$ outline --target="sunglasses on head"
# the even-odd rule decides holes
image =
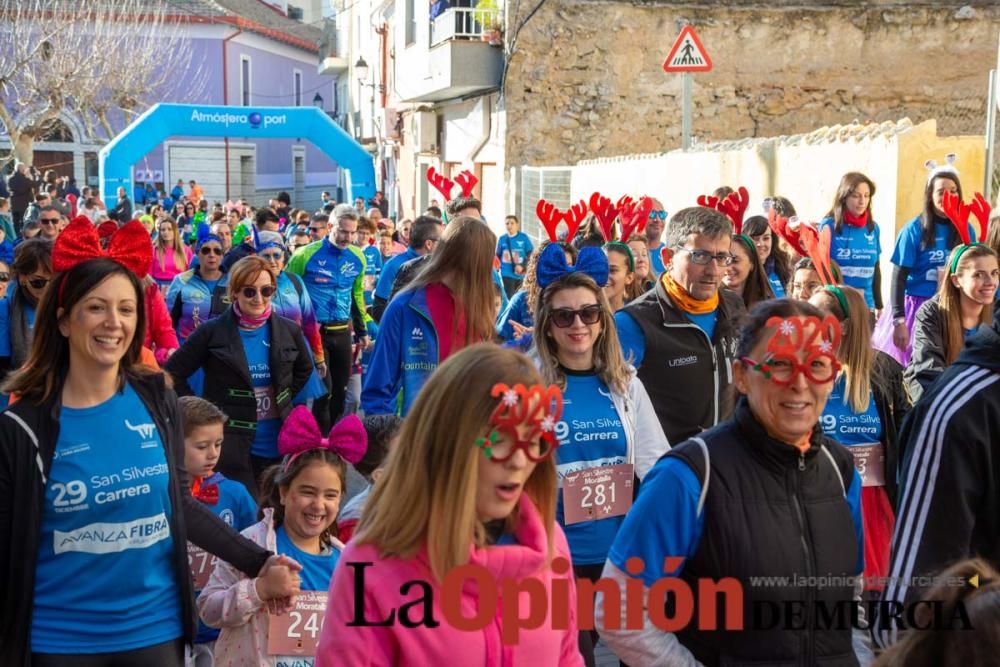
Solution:
[[[220,257],[223,253],[222,249],[218,247],[210,247],[204,246],[199,251],[200,254],[205,255],[213,254]]]
[[[241,292],[244,297],[248,299],[252,299],[256,297],[259,291],[262,298],[266,299],[272,297],[276,290],[274,286],[270,285],[266,285],[259,288],[252,286],[248,286],[241,289]]]
[[[573,325],[577,316],[579,316],[581,321],[584,325],[592,325],[598,322],[600,318],[602,310],[600,304],[592,304],[578,310],[566,309],[554,309],[551,316],[553,324],[560,328],[567,328]]]
[[[37,289],[43,289],[50,282],[50,278],[32,278],[27,280],[27,282],[32,288]]]

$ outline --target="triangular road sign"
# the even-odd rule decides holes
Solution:
[[[664,71],[669,73],[680,72],[707,72],[712,70],[713,64],[706,50],[691,25],[685,25],[672,47],[663,65]]]

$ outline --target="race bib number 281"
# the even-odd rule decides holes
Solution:
[[[565,521],[567,525],[590,520],[595,520],[624,515],[631,506],[633,497],[634,464],[619,464],[608,466],[588,468],[566,476],[563,480],[563,501]]]

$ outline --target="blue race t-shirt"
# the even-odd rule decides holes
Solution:
[[[665,268],[662,258],[661,252],[663,248],[663,244],[661,243],[654,247],[650,247],[648,251],[651,268],[655,278],[657,278],[664,272]]]
[[[619,415],[612,402],[610,391],[595,373],[582,374],[566,371],[566,388],[564,392],[562,420],[555,427],[561,445],[555,450],[557,473],[560,489],[564,476],[586,469],[627,463],[627,446],[626,435]],[[623,520],[622,516],[565,525],[562,492],[557,503],[557,521],[563,526],[574,564],[597,564],[606,561],[608,550]]]
[[[855,413],[851,405],[845,400],[846,392],[846,375],[841,375],[836,381],[828,399],[821,418],[821,424],[825,434],[846,446],[880,443],[883,432],[883,427],[873,396],[870,392],[868,407],[864,413]]]
[[[897,239],[891,261],[897,266],[909,269],[905,287],[905,295],[928,298],[935,294],[938,282],[937,270],[945,265],[949,254],[953,246],[951,242],[954,227],[948,219],[935,218],[935,244],[929,248],[921,248],[922,235],[921,218],[919,215],[904,226]],[[969,224],[969,233],[972,240],[976,238],[974,229]]]
[[[221,473],[215,473],[202,482],[208,485],[217,485],[219,492],[218,503],[214,504],[204,503],[206,507],[227,524],[238,532],[256,523],[257,505],[247,489],[242,483],[225,478]],[[208,627],[199,618],[198,632],[194,643],[204,643],[215,641],[220,634],[220,630]]]
[[[701,314],[684,313],[689,320],[705,332],[711,342],[716,324],[718,311],[716,309],[709,313]]]
[[[150,413],[130,385],[98,406],[80,409],[61,407],[59,435],[46,488],[35,571],[34,607],[31,630],[31,649],[35,652],[60,654],[122,652],[174,640],[184,633],[169,519],[173,510],[169,494],[170,473],[163,442]]]
[[[840,234],[836,233],[833,219],[828,217],[821,222],[820,228],[831,227],[831,258],[840,265],[845,284],[863,292],[868,308],[875,308],[873,285],[875,269],[880,259],[881,249],[879,228],[876,223],[870,233],[866,227],[856,227],[843,222]]]
[[[533,246],[528,236],[521,231],[512,237],[508,234],[502,235],[498,240],[496,254],[501,260],[501,267],[502,277],[522,280],[529,255],[533,251]],[[516,273],[515,266],[520,266],[522,270],[521,274]]]
[[[325,554],[312,554],[300,550],[288,536],[283,525],[276,529],[276,544],[278,553],[290,557],[302,565],[300,574],[302,590],[315,591],[328,591],[332,575],[341,553],[339,549],[332,547]]]
[[[377,284],[383,265],[383,260],[380,252],[377,246],[373,245],[368,245],[362,250],[366,260],[365,272],[363,281],[364,285],[364,300],[366,305],[371,305],[373,300],[373,294]]]
[[[251,450],[252,455],[265,458],[278,458],[277,438],[280,425],[275,398],[275,392],[271,382],[270,361],[270,324],[266,323],[254,330],[239,330],[254,390],[257,407],[257,428]]]
[[[782,298],[786,296],[785,287],[781,280],[780,276],[772,270],[767,272],[767,277],[776,298]]]

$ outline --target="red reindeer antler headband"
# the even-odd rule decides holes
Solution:
[[[716,197],[704,195],[698,197],[697,202],[699,206],[715,209],[723,213],[732,221],[734,228],[734,233],[738,235],[742,233],[743,219],[749,203],[749,193],[745,187],[740,186],[737,191],[730,194],[721,201]]]
[[[598,192],[594,192],[591,196],[589,202],[590,209],[596,217],[606,241],[610,241],[614,240],[614,225],[619,213],[619,209],[613,204],[609,198],[603,196]]]
[[[645,228],[648,222],[650,213],[653,207],[653,202],[651,198],[643,196],[637,204],[629,203],[622,211],[620,215],[622,228],[621,243],[627,243],[634,233],[641,233]]]
[[[544,199],[540,199],[536,206],[536,214],[546,230],[550,241],[558,242],[557,229],[560,222],[565,222],[567,229],[567,241],[572,240],[587,214],[588,208],[587,203],[583,200],[573,205],[565,211],[558,209],[552,204]]]
[[[988,231],[991,207],[981,193],[975,192],[971,204],[966,204],[955,194],[949,191],[944,191],[942,199],[942,209],[955,227],[963,243],[952,259],[949,270],[952,275],[956,272],[961,257],[968,248],[974,245],[984,245],[972,241],[969,229],[969,220],[970,214],[975,215],[980,224],[980,239],[985,239]]]
[[[452,199],[452,193],[456,184],[460,185],[463,197],[470,197],[478,181],[477,177],[469,170],[464,170],[455,177],[454,181],[443,176],[437,173],[434,167],[429,167],[426,174],[428,182],[436,188],[448,202]]]

